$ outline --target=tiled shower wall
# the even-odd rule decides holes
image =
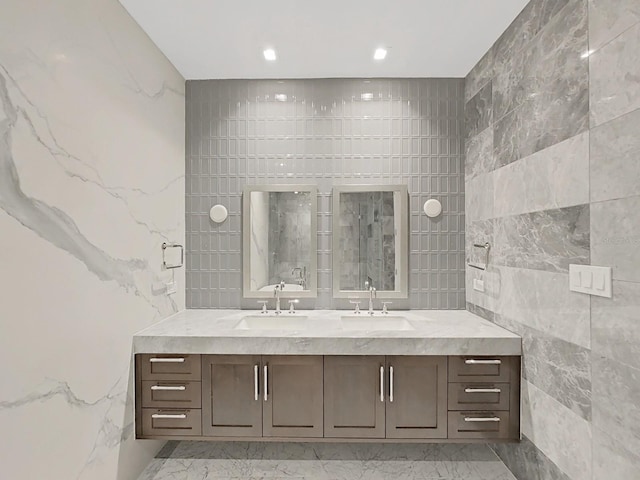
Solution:
[[[464,85],[463,79],[403,79],[391,80],[323,79],[319,80],[215,80],[187,82],[187,140],[186,144],[187,308],[256,308],[255,300],[243,300],[241,284],[241,204],[243,187],[247,184],[314,184],[318,186],[318,298],[307,306],[318,308],[342,307],[332,299],[331,190],[334,184],[407,184],[410,194],[410,294],[407,302],[394,302],[394,306],[434,309],[465,309],[464,264],[464,184],[463,161]],[[437,198],[443,203],[443,214],[434,221],[422,213],[422,205],[428,198]],[[208,217],[209,208],[218,202],[229,209],[229,219],[220,225],[213,224]]]
[[[523,336],[523,443],[494,447],[519,480],[629,480],[639,478],[640,454],[640,235],[640,3],[636,0],[533,0],[468,75],[465,88],[467,129],[466,149],[467,253],[472,261],[483,262],[482,253],[470,243],[490,241],[492,247],[488,272],[467,269],[468,308]],[[569,292],[568,267],[572,262],[613,267],[613,300]],[[473,279],[484,280],[484,293],[471,289]]]

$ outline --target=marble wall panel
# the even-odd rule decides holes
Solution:
[[[492,447],[499,457],[514,474],[518,480],[573,480],[565,473],[551,460],[533,443],[524,434],[520,444],[494,444]]]
[[[593,203],[591,207],[591,260],[593,265],[613,266],[613,280],[640,282],[640,234],[638,227],[640,223],[640,196],[635,196],[622,199]]]
[[[499,119],[527,101],[532,100],[541,105],[549,105],[566,96],[571,96],[586,90],[584,82],[588,74],[588,60],[582,57],[588,48],[587,21],[587,8],[586,1],[575,1],[551,20],[532,42],[531,42],[498,71],[493,81],[493,101],[494,119]]]
[[[523,377],[575,413],[586,420],[591,420],[591,353],[589,349],[560,339],[555,336],[527,326],[501,315],[495,315],[495,323],[521,336],[523,349]]]
[[[498,39],[492,48],[494,51],[494,68],[496,72],[501,71],[521,50],[527,46],[546,25],[548,22],[561,12],[563,8],[572,2],[572,0],[534,0],[529,2],[518,16],[506,30]]]
[[[473,137],[487,128],[492,123],[492,83],[489,82],[471,99],[465,104],[465,125],[466,133],[469,137]]]
[[[494,176],[490,173],[484,173],[465,181],[465,218],[467,222],[471,222],[493,218],[493,205],[494,197],[493,188]]]
[[[630,452],[640,452],[640,405],[637,400],[640,396],[640,370],[602,356],[594,351],[592,355],[593,367],[593,427],[606,432],[616,439]]]
[[[2,476],[9,478],[37,478],[109,480],[136,477],[162,443],[133,440],[131,334],[184,307],[184,269],[169,271],[162,269],[162,242],[184,242],[184,80],[118,2],[69,0],[62,2],[4,2],[0,19],[0,226],[5,247],[3,259],[0,360],[17,368],[4,369],[0,401],[0,423],[5,439],[2,444]],[[168,296],[166,282],[175,279],[178,293]]]
[[[591,423],[571,411],[528,381],[524,381],[522,389],[523,398],[522,425],[522,433],[528,437],[545,455],[573,480],[590,479],[592,472]]]
[[[613,281],[613,298],[591,297],[592,347],[595,353],[628,365],[640,370],[640,283]]]
[[[589,47],[592,52],[597,50],[640,21],[640,4],[635,0],[617,0],[613,2],[610,0],[589,0],[589,39],[590,43]]]
[[[589,202],[589,132],[580,134],[499,169],[494,172],[494,216],[499,217],[585,204]]]
[[[493,171],[495,168],[493,153],[493,129],[487,128],[480,133],[467,139],[465,147],[466,152],[465,157],[465,179],[469,180],[481,174]]]
[[[479,90],[489,82],[493,76],[494,60],[494,49],[490,48],[486,53],[478,62],[465,78],[465,84],[464,88],[465,92],[465,102],[468,101],[477,94]]]
[[[593,480],[632,479],[637,478],[638,474],[638,465],[640,465],[640,456],[637,451],[629,450],[626,445],[608,431],[593,428]]]
[[[570,292],[568,288],[568,274],[506,267],[500,267],[500,291],[496,306],[496,312],[505,317],[516,320],[520,323],[566,341],[586,348],[590,348],[590,304],[588,296],[574,292]]]
[[[591,130],[590,143],[590,185],[592,202],[622,198],[635,195],[640,195],[640,137],[638,133],[640,129],[640,108]]]
[[[496,264],[556,272],[567,272],[571,263],[588,264],[590,256],[589,235],[589,205],[580,205],[572,207],[535,212],[496,219],[494,239],[495,245],[493,259]]]
[[[564,140],[585,131],[588,126],[588,105],[589,101],[586,77],[575,80],[579,84],[574,86],[570,92],[555,92],[555,96],[545,98],[533,97],[497,121],[494,126],[494,151],[496,166],[504,166]]]
[[[595,127],[615,118],[640,108],[640,23],[638,23],[589,56],[590,103],[590,114],[591,126]]]

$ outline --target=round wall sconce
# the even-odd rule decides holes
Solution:
[[[427,216],[431,218],[436,217],[441,214],[442,210],[442,206],[439,200],[435,199],[428,199],[424,204],[424,211]]]
[[[221,223],[225,221],[228,216],[228,212],[226,208],[222,205],[218,204],[213,206],[210,210],[210,217],[213,222],[217,223]]]

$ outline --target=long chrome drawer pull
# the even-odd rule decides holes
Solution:
[[[489,365],[499,365],[501,364],[501,360],[497,359],[477,360],[479,359],[466,359],[464,364],[468,364]]]
[[[259,400],[259,386],[258,373],[259,367],[258,365],[254,365],[254,399],[255,401]]]
[[[151,385],[151,390],[158,391],[185,391],[187,387],[183,385],[175,386],[157,385],[153,385],[152,387]]]
[[[268,400],[268,367],[266,364],[264,367],[264,401],[267,402]]]
[[[501,393],[501,389],[497,388],[465,388],[465,393]]]
[[[390,376],[390,394],[389,398],[390,402],[394,402],[394,370],[393,366],[390,366],[389,372]]]
[[[148,360],[152,363],[183,363],[185,362],[185,358],[181,357],[167,358],[159,358],[153,357]]]
[[[185,419],[187,418],[186,414],[152,414],[151,418],[156,419]]]
[[[500,418],[498,417],[465,417],[464,420],[466,422],[500,422]]]
[[[380,366],[380,401],[383,402],[384,402],[384,366]]]

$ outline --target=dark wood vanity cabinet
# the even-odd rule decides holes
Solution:
[[[520,357],[510,356],[450,356],[449,360],[448,407],[448,438],[457,439],[518,439],[520,427]]]
[[[318,438],[323,436],[323,356],[263,356],[263,380],[264,386],[263,395],[264,399],[263,416],[263,437],[289,437]]]
[[[261,362],[261,355],[202,355],[202,399],[203,413],[202,417],[203,429],[203,435],[215,437],[254,437],[262,435],[262,399],[259,385]]]
[[[520,398],[520,357],[420,356],[384,356],[194,355],[158,355],[138,354],[136,358],[136,438],[266,439],[339,440],[462,441],[519,440]]]
[[[202,355],[202,403],[203,435],[215,437],[322,437],[322,405],[323,381],[322,356]]]
[[[385,406],[386,398],[385,383],[386,373],[385,356],[325,356],[324,361],[324,436],[332,438],[385,438]]]
[[[447,357],[441,356],[388,356],[387,361],[387,369],[389,377],[389,392],[386,407],[386,438],[409,439],[447,438]]]

